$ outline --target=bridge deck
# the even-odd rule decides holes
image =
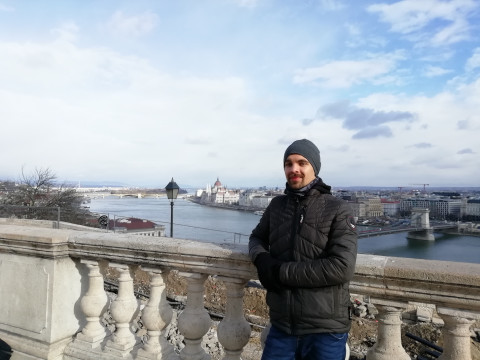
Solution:
[[[376,229],[372,229],[361,231],[358,232],[359,238],[366,237],[383,235],[402,232],[417,231],[425,230],[425,229],[414,227],[386,227],[380,228]],[[436,225],[431,227],[432,231],[438,230],[453,229],[457,228],[457,224],[447,224],[443,225]]]

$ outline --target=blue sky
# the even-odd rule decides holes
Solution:
[[[48,167],[63,181],[116,181],[131,185],[164,187],[173,176],[178,183],[203,187],[219,178],[226,186],[284,186],[283,151],[294,139],[307,138],[318,144],[322,160],[321,177],[332,186],[406,186],[425,183],[435,186],[480,186],[480,2],[467,0],[446,1],[428,0],[380,1],[294,0],[235,0],[39,1],[0,0],[0,115],[2,136],[0,178],[17,179],[23,168],[26,172]]]

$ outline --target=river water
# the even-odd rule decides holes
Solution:
[[[191,239],[221,243],[240,243],[247,244],[249,234],[259,221],[259,216],[249,212],[220,209],[196,204],[179,197],[174,203],[173,234],[175,238]],[[362,238],[358,240],[359,253],[401,257],[476,263],[480,263],[480,237],[435,233],[435,241],[432,242],[406,239],[407,233],[399,233]],[[170,236],[170,214],[171,208],[169,200],[165,198],[120,198],[113,196],[91,199],[90,211],[107,215],[112,219],[118,219],[124,217],[135,217],[150,220],[158,224],[166,225],[166,236]]]

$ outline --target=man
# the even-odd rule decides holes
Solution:
[[[319,150],[310,140],[302,139],[294,142],[286,149],[283,160],[286,183],[285,195],[279,196],[273,199],[250,236],[249,245],[250,256],[258,271],[259,279],[267,291],[267,303],[269,307],[271,328],[266,340],[262,360],[291,360],[296,359],[341,360],[345,359],[346,343],[350,326],[350,306],[349,283],[354,273],[357,249],[357,234],[350,208],[347,203],[331,195],[330,188],[318,176],[321,165]]]

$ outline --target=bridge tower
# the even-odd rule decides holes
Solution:
[[[409,239],[424,240],[433,241],[435,240],[433,232],[433,228],[430,225],[429,218],[429,214],[430,210],[423,208],[413,208],[412,211],[411,221],[411,225],[415,227],[416,230],[408,232],[407,237]]]

